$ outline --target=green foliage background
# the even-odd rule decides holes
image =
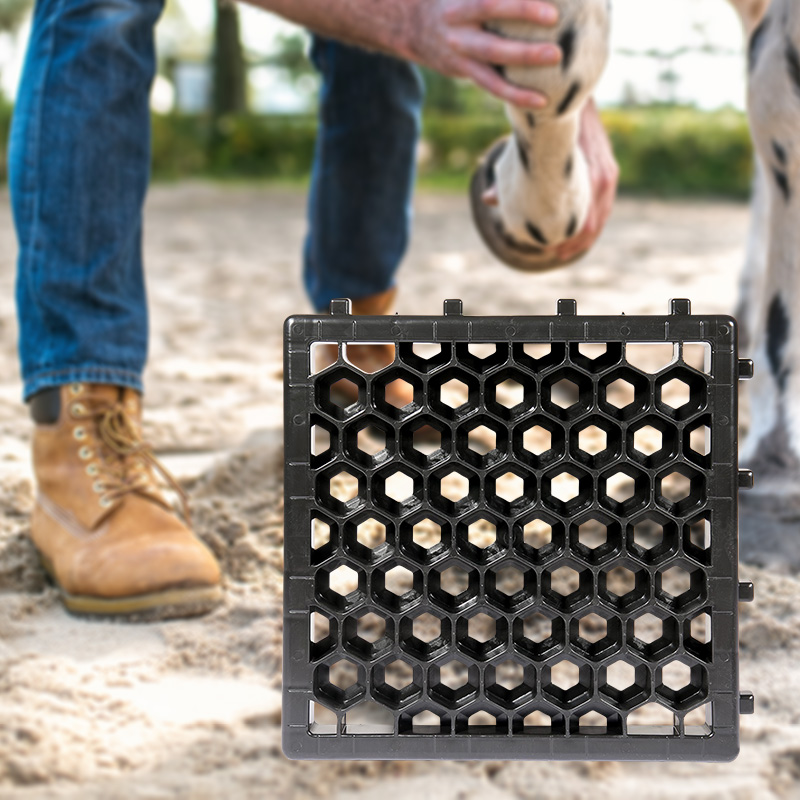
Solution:
[[[688,108],[647,107],[603,111],[603,118],[612,139],[621,168],[621,188],[623,192],[676,196],[723,196],[743,198],[749,193],[753,156],[746,115],[732,110],[707,113]],[[317,125],[314,116],[268,116],[242,115],[221,118],[213,131],[210,119],[203,116],[153,116],[153,172],[156,179],[200,178],[277,180],[299,182],[309,177]],[[438,110],[427,113],[424,124],[424,157],[421,174],[423,184],[460,189],[465,187],[476,159],[493,140],[507,133],[507,123],[501,111],[492,109],[463,109],[455,106],[452,113]],[[0,182],[5,180],[5,151],[11,108],[0,104]]]

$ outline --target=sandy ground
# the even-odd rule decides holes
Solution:
[[[756,693],[758,714],[744,719],[742,756],[731,765],[444,763],[291,764],[279,751],[282,530],[280,405],[281,401],[281,322],[288,314],[308,309],[298,282],[298,254],[304,230],[303,195],[287,190],[183,185],[155,189],[148,207],[147,255],[152,306],[152,360],[147,378],[148,435],[191,492],[198,530],[224,562],[229,590],[226,605],[205,620],[133,627],[78,621],[67,616],[44,581],[25,536],[31,500],[27,417],[20,403],[13,309],[14,244],[7,198],[0,195],[0,607],[0,798],[121,798],[304,797],[461,799],[669,797],[800,798],[800,616],[797,579],[773,576],[745,566],[743,575],[756,581],[758,602],[742,611],[742,685]],[[545,277],[522,277],[494,264],[473,234],[462,196],[423,195],[418,202],[417,237],[403,274],[400,312],[439,313],[444,297],[463,297],[467,313],[552,313],[559,297],[577,297],[581,313],[664,312],[670,296],[691,296],[698,312],[727,312],[733,308],[747,216],[745,207],[725,204],[677,205],[631,200],[621,202],[602,243],[585,263]]]

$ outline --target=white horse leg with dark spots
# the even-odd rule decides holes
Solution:
[[[742,497],[741,546],[745,560],[787,568],[800,568],[800,329],[795,312],[800,306],[800,7],[795,0],[773,0],[766,15],[755,27],[751,23],[749,108],[753,135],[768,193],[768,239],[766,268],[761,279],[752,346],[757,372],[751,388],[752,426],[741,453],[742,464],[754,470],[757,490]]]
[[[549,97],[550,103],[545,109],[533,112],[508,105],[507,113],[512,126],[512,137],[495,146],[479,168],[473,181],[472,200],[476,223],[488,246],[505,263],[525,270],[540,270],[555,266],[544,250],[562,243],[580,231],[586,221],[591,201],[591,185],[587,162],[578,144],[580,115],[603,72],[609,53],[610,16],[608,0],[555,0],[561,15],[558,27],[549,31],[526,23],[496,23],[491,30],[508,38],[556,42],[563,51],[562,63],[553,67],[516,67],[504,69],[507,80],[517,85],[537,88]]]

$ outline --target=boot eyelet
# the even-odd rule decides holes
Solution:
[[[82,393],[83,389],[83,384],[79,383],[73,383],[70,388],[71,393],[76,396]]]
[[[80,449],[79,453],[79,457],[83,460],[87,460],[93,456],[92,450],[87,446],[85,446]]]
[[[105,486],[103,482],[98,480],[93,483],[93,490],[95,493],[102,494],[105,490]]]
[[[86,474],[92,477],[96,476],[99,471],[97,464],[89,464],[86,468]]]
[[[86,430],[82,427],[76,427],[73,432],[74,438],[77,440],[82,440],[86,439]]]
[[[80,403],[73,403],[70,408],[70,413],[75,417],[84,416],[86,412],[85,406]]]
[[[113,500],[106,496],[104,496],[99,499],[99,505],[103,508],[108,508],[113,504]]]

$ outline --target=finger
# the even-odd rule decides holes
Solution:
[[[555,26],[559,19],[559,11],[553,4],[539,0],[451,0],[449,7],[445,12],[445,20],[453,24],[472,22],[480,23],[497,20],[525,21],[544,26]]]
[[[491,67],[476,61],[465,59],[460,72],[466,77],[470,78],[479,86],[499,98],[515,106],[535,110],[543,108],[549,103],[547,97],[538,92],[514,86],[503,79],[497,71]]]
[[[488,64],[510,66],[551,66],[560,63],[562,56],[561,50],[557,45],[550,43],[514,41],[474,28],[459,28],[450,33],[447,41],[453,49],[462,55]]]

